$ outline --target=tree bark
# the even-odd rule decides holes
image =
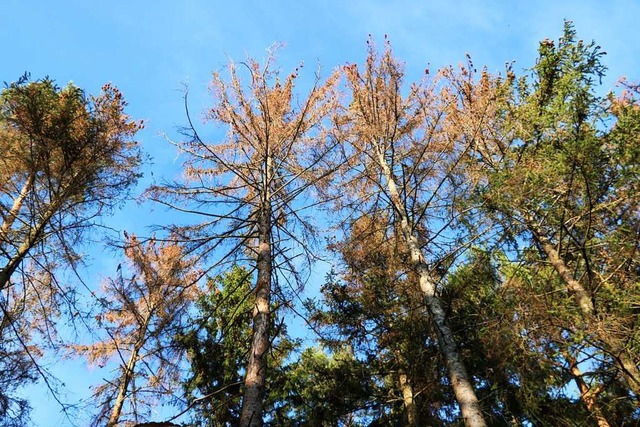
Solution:
[[[117,394],[109,419],[107,423],[107,427],[113,427],[117,426],[126,397],[127,390],[133,375],[133,373],[137,360],[139,349],[132,352],[125,368],[124,368]]]
[[[128,361],[122,374],[120,384],[118,388],[118,392],[108,421],[106,427],[115,427],[118,425],[122,410],[126,397],[128,387],[133,377],[140,350],[141,350],[144,344],[148,326],[153,310],[150,310],[145,320],[140,332],[140,337],[136,342]]]
[[[598,391],[591,390],[582,377],[582,373],[579,368],[575,359],[569,359],[570,365],[570,371],[576,384],[577,385],[581,395],[581,400],[584,402],[587,409],[590,412],[597,422],[598,427],[610,427],[610,424],[604,416],[600,407],[597,401]]]
[[[25,182],[21,190],[19,195],[15,199],[11,209],[7,214],[4,220],[0,229],[0,241],[7,241],[7,235],[13,224],[18,216],[26,198],[34,183],[35,179],[35,174],[31,173]]]
[[[23,261],[29,252],[40,240],[47,224],[48,224],[55,211],[53,207],[49,206],[49,208],[43,215],[41,221],[31,228],[28,234],[17,250],[15,254],[5,265],[0,271],[0,290],[4,290],[8,285],[12,275]]]
[[[409,381],[408,376],[402,369],[399,373],[399,385],[402,393],[406,416],[407,416],[408,427],[420,427],[419,416],[416,404],[415,403],[415,396],[413,387]]]
[[[255,290],[255,303],[253,311],[253,334],[244,384],[244,393],[242,403],[240,422],[240,427],[261,427],[263,423],[263,404],[265,392],[267,369],[267,357],[270,346],[270,334],[269,328],[271,319],[270,306],[272,269],[271,236],[271,206],[269,189],[271,180],[270,176],[271,164],[268,157],[265,167],[262,206],[258,222],[259,238],[257,260],[257,280]]]
[[[541,245],[550,263],[566,284],[568,290],[574,297],[580,309],[584,316],[589,317],[594,311],[594,307],[591,295],[583,286],[579,281],[575,279],[563,260],[560,256],[555,246],[541,233],[532,226],[530,226],[536,239]]]
[[[386,180],[390,198],[397,213],[400,218],[400,230],[408,247],[411,257],[411,262],[419,278],[420,287],[425,297],[427,307],[435,328],[440,350],[447,367],[450,381],[466,426],[471,427],[487,427],[477,397],[463,361],[456,344],[454,335],[447,322],[445,312],[439,299],[436,294],[436,284],[431,275],[419,244],[410,224],[408,214],[399,192],[393,175],[382,151],[378,150],[378,160]]]
[[[576,280],[556,248],[546,236],[527,218],[525,218],[526,225],[532,233],[534,237],[540,244],[544,252],[552,266],[564,282],[568,291],[572,294],[581,313],[585,320],[597,323],[601,321],[594,316],[595,308],[591,295],[578,280]],[[596,336],[606,345],[606,349],[612,356],[628,385],[636,396],[640,396],[640,371],[624,347],[614,342],[607,332],[596,326]]]

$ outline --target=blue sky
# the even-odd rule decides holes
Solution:
[[[0,0],[0,38],[3,42],[0,70],[0,81],[12,82],[27,70],[36,78],[48,75],[62,85],[70,81],[94,94],[106,82],[112,82],[122,90],[130,105],[128,111],[133,118],[146,120],[146,127],[139,135],[143,148],[153,159],[139,190],[150,182],[152,170],[156,178],[173,179],[178,174],[181,159],[161,134],[176,137],[175,127],[185,123],[181,89],[185,83],[189,85],[191,110],[198,116],[210,102],[207,86],[211,71],[221,69],[230,59],[241,60],[248,54],[258,59],[264,58],[268,47],[278,41],[287,45],[279,54],[279,62],[286,73],[304,60],[302,80],[312,78],[316,66],[320,63],[326,76],[337,66],[350,62],[361,62],[365,55],[365,43],[370,33],[380,43],[387,34],[397,56],[406,63],[408,77],[419,77],[428,64],[433,69],[463,61],[466,52],[470,53],[477,67],[485,65],[493,72],[502,70],[506,61],[516,61],[515,70],[531,67],[535,59],[538,42],[545,38],[557,39],[562,30],[563,19],[573,19],[580,38],[600,44],[607,53],[605,61],[609,68],[604,87],[611,88],[619,76],[625,75],[631,80],[640,81],[640,27],[637,22],[640,11],[640,0],[579,1],[442,1],[376,0],[274,1],[159,0],[153,1],[115,0],[103,2],[84,1]],[[132,203],[105,222],[115,228],[146,234],[148,225],[174,221],[163,209]],[[91,269],[86,272],[88,282],[99,283],[102,277],[112,274],[117,261],[113,254],[97,250],[92,252]],[[34,423],[40,427],[66,424],[52,400],[34,403]],[[90,377],[83,374],[82,367],[76,365],[62,372],[71,400],[84,394]],[[213,139],[221,134],[208,132]]]

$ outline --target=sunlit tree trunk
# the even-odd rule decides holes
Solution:
[[[409,380],[407,373],[403,370],[401,370],[398,375],[399,386],[403,397],[403,404],[405,409],[408,425],[408,427],[418,427],[420,426],[418,410],[415,401],[415,393],[412,385]]]
[[[7,240],[7,234],[13,225],[15,221],[18,216],[26,198],[31,190],[35,180],[35,174],[31,173],[28,177],[23,186],[19,194],[15,199],[13,204],[10,210],[7,214],[4,220],[0,229],[0,240],[2,241]]]
[[[600,407],[597,401],[597,397],[601,389],[592,390],[583,379],[582,374],[575,359],[571,358],[569,359],[570,367],[570,371],[577,386],[580,392],[581,398],[588,410],[597,422],[598,427],[610,427],[610,424],[604,416]]]
[[[578,280],[576,280],[553,244],[541,233],[533,226],[529,226],[532,231],[535,239],[539,242],[550,263],[565,283],[568,290],[574,297],[583,315],[588,317],[594,312],[594,308],[591,295]]]
[[[126,398],[127,392],[135,371],[135,366],[139,356],[139,352],[142,346],[142,342],[138,341],[131,354],[127,363],[122,372],[118,389],[118,391],[109,419],[107,423],[107,427],[114,427],[118,425],[120,417]]]
[[[466,426],[474,427],[481,427],[486,426],[477,397],[461,356],[456,344],[454,335],[448,324],[443,306],[436,293],[436,283],[431,274],[418,242],[417,237],[412,230],[407,211],[400,196],[395,179],[387,163],[383,152],[378,151],[377,156],[385,178],[388,192],[399,220],[399,227],[409,251],[414,269],[418,275],[421,290],[425,297],[427,308],[434,324],[440,350],[446,364],[452,387]]]

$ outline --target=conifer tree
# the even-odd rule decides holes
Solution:
[[[100,310],[96,316],[97,325],[105,335],[103,339],[94,343],[74,345],[73,351],[86,357],[90,364],[103,368],[117,365],[112,379],[95,388],[94,397],[100,404],[96,422],[111,427],[139,421],[141,416],[149,417],[149,408],[156,404],[162,396],[173,396],[178,386],[182,353],[179,348],[173,345],[173,339],[180,329],[190,306],[199,294],[196,284],[200,274],[194,267],[194,259],[186,256],[180,247],[172,243],[158,243],[153,239],[143,244],[133,234],[125,241],[125,253],[129,265],[125,265],[124,270],[133,272],[131,277],[126,277],[121,263],[115,276],[104,283],[103,295],[99,295]]]
[[[337,76],[331,76],[324,84],[318,75],[307,96],[299,100],[293,92],[298,70],[283,78],[275,67],[273,53],[262,64],[250,59],[245,63],[228,65],[229,78],[214,72],[212,84],[215,105],[206,113],[208,118],[228,131],[226,142],[213,143],[203,140],[191,123],[188,139],[177,145],[187,157],[183,182],[154,187],[149,190],[152,199],[200,216],[205,220],[198,225],[172,228],[196,251],[217,256],[221,263],[232,260],[250,265],[256,281],[252,293],[252,342],[247,363],[240,426],[262,426],[268,367],[267,362],[272,336],[271,326],[274,297],[282,304],[289,300],[285,295],[297,292],[303,284],[298,274],[300,265],[313,259],[314,225],[305,216],[316,202],[310,196],[311,187],[318,185],[332,168],[333,144],[319,131],[323,122],[332,112],[336,102],[335,87]],[[241,77],[244,70],[249,81],[243,82]]]
[[[0,346],[4,354],[1,363],[8,369],[0,369],[2,380],[12,378],[11,385],[0,389],[0,418],[11,419],[7,411],[19,411],[5,394],[15,386],[39,377],[53,390],[45,370],[37,365],[43,345],[57,341],[55,321],[65,307],[72,313],[76,313],[74,288],[61,282],[57,273],[66,268],[76,268],[81,261],[77,251],[98,217],[107,213],[124,200],[139,177],[140,151],[134,138],[143,123],[134,121],[124,112],[126,103],[120,91],[110,84],[105,85],[98,96],[90,96],[72,83],[61,89],[49,78],[33,81],[26,75],[0,92],[0,240]],[[18,402],[17,408],[24,408],[24,402]]]
[[[370,40],[366,61],[362,69],[356,65],[349,65],[344,68],[350,97],[349,106],[345,110],[339,132],[343,141],[343,150],[347,155],[340,188],[344,195],[342,208],[351,210],[347,215],[357,217],[365,213],[388,221],[395,235],[399,235],[413,272],[418,279],[448,372],[448,376],[466,425],[481,426],[485,424],[472,381],[466,370],[463,359],[447,320],[437,289],[440,275],[437,267],[445,267],[450,261],[451,252],[441,250],[445,246],[456,246],[447,232],[457,220],[453,206],[460,196],[456,193],[463,188],[458,178],[457,166],[469,147],[468,142],[458,139],[456,127],[447,114],[448,105],[456,102],[455,86],[444,84],[439,92],[434,83],[414,84],[403,94],[403,68],[394,57],[388,43],[382,55],[378,53]]]

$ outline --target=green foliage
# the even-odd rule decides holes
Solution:
[[[320,348],[309,348],[303,351],[299,359],[290,366],[287,376],[287,388],[290,392],[289,399],[290,411],[287,415],[288,422],[283,419],[275,421],[274,425],[295,425],[324,426],[345,425],[354,426],[365,425],[360,422],[370,411],[370,400],[375,388],[368,364],[358,360],[348,350],[340,350],[333,352],[329,355]]]
[[[239,419],[244,371],[252,335],[251,272],[244,267],[233,266],[230,270],[219,276],[209,279],[207,292],[197,303],[197,312],[190,322],[193,326],[176,337],[177,344],[186,349],[190,366],[190,374],[183,384],[190,402],[198,398],[198,402],[194,407],[194,421],[203,426],[237,425]],[[275,418],[285,403],[278,399],[284,393],[281,389],[286,382],[285,376],[287,369],[284,363],[298,344],[288,338],[283,324],[274,324],[275,335],[269,355],[269,373],[267,383],[269,394],[265,407],[265,413]]]
[[[542,310],[547,315],[554,315],[548,311],[547,300],[539,301],[544,292],[539,286],[544,278],[532,271],[510,262],[500,253],[493,254],[479,249],[473,249],[467,262],[456,270],[449,278],[445,296],[452,312],[451,321],[462,344],[467,364],[477,381],[479,396],[492,425],[508,425],[512,422],[554,423],[562,425],[575,417],[576,404],[561,391],[566,380],[562,370],[557,368],[555,356],[558,352],[558,343],[554,341],[555,337],[544,335],[550,329],[540,330],[544,326],[537,317],[541,315],[537,310]],[[532,282],[538,282],[535,288]]]
[[[187,394],[193,398],[208,396],[196,407],[197,411],[196,418],[205,425],[228,425],[238,421],[242,379],[239,367],[243,366],[251,335],[251,307],[247,299],[250,288],[250,276],[247,270],[234,266],[227,274],[208,280],[209,292],[198,301],[198,314],[193,323],[197,326],[177,338],[180,345],[187,349],[192,374],[184,384]]]
[[[439,425],[446,411],[453,406],[452,395],[441,384],[441,376],[446,374],[415,276],[407,272],[406,255],[398,251],[393,239],[382,234],[374,218],[363,217],[354,223],[344,241],[333,245],[343,266],[340,274],[331,273],[321,289],[322,299],[317,303],[309,301],[307,307],[315,324],[322,332],[322,342],[335,352],[333,356],[342,355],[347,348],[349,357],[344,359],[352,365],[344,379],[347,384],[360,383],[360,389],[351,389],[354,397],[343,397],[348,402],[367,402],[368,411],[359,411],[363,404],[352,406],[351,412],[357,414],[359,420],[367,419],[376,425],[402,425],[407,423],[408,416],[402,392],[401,375],[405,378],[415,397],[415,413],[421,422]],[[371,381],[363,383],[358,372],[363,369]]]
[[[347,66],[343,71],[353,99],[338,107],[337,73],[323,85],[318,81],[306,103],[292,106],[295,72],[285,79],[250,60],[251,82],[245,89],[234,65],[228,82],[214,75],[216,102],[209,116],[233,129],[226,144],[205,144],[194,130],[181,148],[192,155],[185,165],[186,183],[152,188],[148,193],[162,203],[205,215],[207,223],[177,229],[188,250],[217,250],[223,241],[234,241],[232,255],[267,260],[257,269],[285,268],[253,285],[256,272],[237,265],[209,280],[186,324],[181,321],[171,349],[187,353],[188,373],[182,384],[195,426],[233,426],[239,423],[258,287],[272,316],[261,325],[271,330],[266,373],[265,426],[394,426],[407,425],[458,426],[462,423],[441,347],[445,339],[429,318],[419,276],[433,281],[429,297],[441,300],[456,346],[489,426],[554,425],[635,425],[639,422],[640,371],[640,86],[624,81],[622,94],[602,96],[599,85],[606,70],[600,46],[579,40],[569,20],[560,39],[541,41],[535,66],[519,79],[510,67],[505,78],[475,71],[470,60],[457,72],[448,67],[432,82],[411,86],[406,97],[402,93],[403,66],[393,57],[389,43],[381,56],[370,42],[365,67]],[[133,138],[141,124],[127,118],[121,93],[108,84],[98,97],[91,97],[72,84],[60,89],[50,78],[32,82],[25,78],[6,87],[0,95],[0,254],[4,260],[0,271],[0,425],[18,425],[26,419],[27,401],[12,396],[18,387],[36,379],[24,342],[47,329],[59,312],[60,295],[73,300],[52,275],[63,261],[76,263],[74,247],[92,218],[116,204],[137,179],[141,158]],[[282,317],[302,281],[295,268],[314,258],[315,227],[295,201],[312,186],[338,198],[344,236],[330,245],[337,265],[323,285],[318,299],[305,303],[310,322],[320,337],[316,346],[304,348],[289,337]],[[336,168],[346,184],[332,189],[327,178]],[[123,300],[144,301],[145,294],[122,290]],[[119,304],[109,314],[115,324],[126,320]],[[338,155],[333,150],[333,138],[351,142]],[[342,170],[332,162],[343,153],[347,157]],[[169,304],[163,310],[170,320],[176,306]],[[170,344],[158,339],[158,355]],[[321,128],[328,116],[334,129]],[[305,255],[303,262],[286,247]]]
[[[601,62],[604,54],[596,44],[579,41],[571,23],[566,21],[563,36],[556,42],[546,40],[540,43],[539,58],[529,77],[514,80],[513,92],[502,100],[505,120],[502,124],[506,145],[493,144],[504,148],[501,162],[483,171],[482,188],[476,192],[490,228],[505,230],[505,234],[518,244],[518,251],[509,254],[517,261],[502,272],[514,303],[512,322],[526,332],[527,349],[533,357],[553,368],[555,379],[545,387],[558,388],[571,374],[572,360],[587,360],[595,373],[582,376],[589,379],[591,390],[597,390],[602,413],[619,411],[638,391],[638,358],[637,323],[631,314],[638,295],[636,259],[638,244],[638,188],[637,162],[638,114],[633,86],[619,98],[598,96],[598,86],[606,68]],[[628,382],[629,390],[615,398],[607,394],[620,389],[616,384],[620,380]],[[502,235],[497,235],[496,245],[500,248]]]

